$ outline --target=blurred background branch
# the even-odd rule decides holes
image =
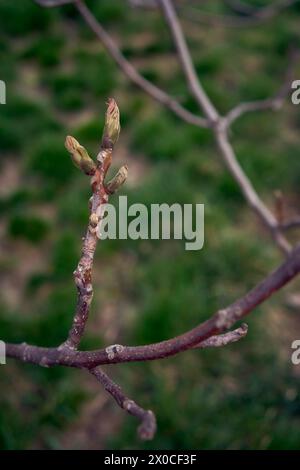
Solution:
[[[226,128],[228,120],[221,118],[203,88],[197,76],[173,5],[170,0],[158,0],[170,29],[187,82],[191,90],[202,109],[209,123],[209,127],[213,128],[217,145],[225,164],[241,190],[247,202],[261,220],[270,233],[274,241],[285,254],[290,251],[290,245],[283,235],[275,217],[259,197],[251,182],[239,164],[233,149],[229,141]],[[127,77],[158,101],[169,107],[187,122],[206,127],[208,122],[200,118],[191,116],[176,102],[143,78],[129,62],[124,58],[115,44],[88,8],[85,3],[79,0],[73,3],[87,23],[101,41]],[[252,105],[242,105],[229,115],[231,121],[244,112],[257,107],[258,104]],[[261,109],[269,108],[269,102],[265,102]]]

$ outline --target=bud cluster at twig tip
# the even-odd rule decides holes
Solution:
[[[86,175],[93,175],[96,169],[96,165],[89,155],[85,148],[81,145],[79,143],[75,138],[71,136],[67,136],[65,142],[65,146],[68,151],[75,166],[83,171]]]
[[[102,148],[112,148],[117,141],[120,133],[120,116],[119,109],[116,102],[113,98],[109,98],[107,102],[107,108],[105,116],[105,124],[103,132],[102,141]]]

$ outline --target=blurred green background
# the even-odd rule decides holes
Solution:
[[[112,343],[139,344],[162,340],[191,328],[244,293],[280,262],[281,256],[242,198],[240,191],[222,164],[210,132],[186,125],[127,81],[71,5],[56,9],[42,9],[30,0],[0,0],[0,79],[7,83],[7,105],[0,105],[0,305],[0,338],[7,341],[33,343],[46,346],[57,345],[65,339],[71,321],[76,299],[72,275],[80,254],[80,247],[88,216],[87,202],[90,192],[88,179],[73,167],[64,148],[65,135],[72,134],[95,155],[99,147],[106,98],[113,95],[120,106],[122,131],[114,156],[113,167],[129,164],[129,179],[121,191],[132,202],[205,203],[205,246],[201,252],[185,251],[183,241],[111,241],[99,243],[94,273],[95,294],[83,348],[98,348]],[[255,311],[249,318],[249,333],[245,340],[218,350],[193,351],[162,361],[115,366],[108,370],[128,395],[157,414],[158,430],[153,442],[143,443],[136,438],[136,420],[122,412],[88,373],[62,368],[45,369],[10,361],[0,369],[0,449],[44,448],[109,449],[153,448],[160,449],[295,449],[300,447],[300,366],[291,365],[291,342],[299,337],[300,283],[295,282]],[[240,101],[268,97],[278,89],[286,70],[288,48],[299,45],[300,2],[262,25],[249,28],[227,28],[183,20],[183,25],[196,67],[205,88],[219,110],[224,113]],[[253,113],[242,118],[233,126],[231,137],[240,162],[266,203],[274,207],[274,190],[279,189],[284,193],[288,213],[299,213],[300,176],[299,107],[293,106],[288,99],[280,112]],[[192,111],[199,112],[184,83],[167,29],[158,11],[133,9],[123,0],[93,0],[89,5],[120,46],[123,52],[143,75],[166,90]],[[222,1],[192,2],[214,13],[230,13]],[[265,1],[247,1],[254,5],[267,5]],[[294,233],[291,240],[296,241],[300,234]],[[299,66],[294,77],[300,78]]]

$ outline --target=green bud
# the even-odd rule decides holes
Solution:
[[[108,105],[105,117],[105,124],[103,132],[102,141],[102,146],[105,148],[111,147],[117,142],[120,132],[120,116],[119,109],[116,102],[113,98],[109,98],[107,104]]]
[[[96,165],[89,155],[85,148],[79,144],[79,143],[75,138],[71,136],[67,136],[65,142],[65,148],[69,151],[72,160],[75,166],[80,169],[86,174],[91,175],[95,172]]]
[[[80,167],[84,173],[88,175],[92,175],[94,174],[96,169],[96,165],[94,161],[88,156],[83,158],[82,158],[80,163]]]
[[[81,156],[80,152],[77,150],[81,147],[79,143],[75,138],[71,136],[67,136],[65,140],[65,148],[67,149],[71,156],[71,158],[74,164],[77,168],[80,168]]]
[[[112,194],[117,191],[122,184],[126,181],[128,174],[128,169],[127,165],[123,165],[119,170],[115,176],[106,184],[106,190],[111,194]]]

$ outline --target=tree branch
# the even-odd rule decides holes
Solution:
[[[228,138],[227,127],[227,123],[226,120],[219,123],[215,130],[215,136],[218,147],[225,163],[231,174],[239,186],[248,204],[261,220],[263,224],[271,234],[272,238],[283,253],[286,254],[290,253],[291,248],[290,244],[282,234],[277,219],[259,197],[249,179],[242,169],[238,161]]]
[[[157,343],[141,346],[134,346],[112,345],[104,349],[92,351],[82,351],[68,350],[68,354],[58,348],[45,348],[24,344],[6,344],[7,356],[26,362],[47,366],[62,365],[72,367],[87,368],[91,369],[99,365],[129,362],[154,360],[169,357],[197,346],[203,341],[230,328],[235,323],[240,320],[298,275],[300,271],[300,244],[290,254],[280,266],[244,296],[225,308],[218,311],[210,318],[193,329],[179,336]]]
[[[111,192],[107,191],[104,181],[107,172],[111,163],[114,143],[119,134],[120,129],[119,118],[119,111],[116,103],[113,99],[109,99],[106,115],[106,126],[104,130],[100,151],[97,157],[97,164],[94,163],[87,154],[86,150],[72,137],[67,137],[66,142],[66,147],[69,151],[75,164],[84,169],[88,166],[88,174],[91,174],[91,185],[93,194],[90,200],[90,214],[88,226],[85,237],[83,239],[82,253],[77,268],[74,272],[74,278],[78,293],[77,304],[72,326],[69,332],[68,338],[59,348],[77,348],[84,333],[85,327],[88,317],[93,294],[92,275],[93,261],[98,239],[96,230],[101,212],[101,207],[108,202],[108,197]],[[117,137],[113,136],[108,133],[107,127],[109,123],[113,123],[116,127]]]
[[[211,348],[222,347],[231,343],[236,342],[243,338],[247,335],[248,329],[248,324],[243,323],[240,327],[234,330],[224,334],[215,335],[201,342],[197,345],[193,346],[193,349],[200,349]]]
[[[143,77],[125,57],[117,45],[103,27],[97,20],[88,8],[85,3],[80,0],[34,0],[44,7],[51,7],[60,6],[60,1],[67,3],[73,3],[80,13],[82,17],[90,28],[102,43],[110,55],[120,68],[127,78],[131,81],[155,100],[169,109],[184,121],[193,125],[205,128],[209,127],[209,121],[202,117],[195,115],[183,107],[179,102],[164,91]]]
[[[245,198],[249,205],[256,213],[262,221],[264,225],[271,233],[273,239],[284,254],[287,254],[291,248],[289,243],[281,233],[276,218],[259,197],[247,175],[244,172],[237,159],[233,149],[229,141],[227,131],[227,125],[228,119],[220,116],[213,106],[202,86],[199,79],[194,77],[194,70],[190,54],[185,42],[180,24],[171,0],[158,0],[161,6],[175,43],[180,61],[184,69],[187,80],[189,84],[194,86],[198,92],[197,97],[205,115],[210,119],[213,126],[214,136],[222,157],[228,169],[240,188]]]
[[[300,226],[300,218],[299,216],[292,219],[285,221],[282,222],[281,221],[280,226],[282,230],[287,230],[295,228],[299,228]]]
[[[179,21],[172,3],[170,0],[158,0],[158,1],[170,30],[173,40],[177,50],[178,56],[181,66],[186,78],[187,83],[196,100],[202,109],[206,117],[212,122],[216,121],[219,116],[214,106],[204,90],[198,78],[181,28]]]
[[[126,76],[136,85],[157,101],[171,110],[179,117],[186,122],[201,127],[209,127],[209,122],[205,119],[195,115],[181,106],[179,102],[143,77],[138,72],[124,56],[116,44],[100,23],[96,19],[84,2],[76,0],[74,4],[88,25],[100,40],[111,56]]]
[[[299,51],[295,49],[291,49],[289,55],[289,63],[283,84],[278,91],[274,96],[266,99],[249,102],[240,103],[227,113],[225,117],[228,127],[237,119],[244,114],[248,112],[252,112],[266,110],[277,110],[281,108],[283,104],[285,99],[288,95],[291,89],[291,84],[293,77],[296,59],[300,58],[299,57]]]
[[[134,401],[128,398],[123,392],[119,385],[114,382],[111,378],[98,367],[97,368],[91,369],[90,373],[95,376],[97,380],[101,383],[104,388],[115,400],[117,404],[131,415],[139,419],[141,423],[138,429],[138,433],[139,437],[143,440],[151,440],[156,432],[156,419],[154,413],[150,410],[146,410],[142,408]]]

